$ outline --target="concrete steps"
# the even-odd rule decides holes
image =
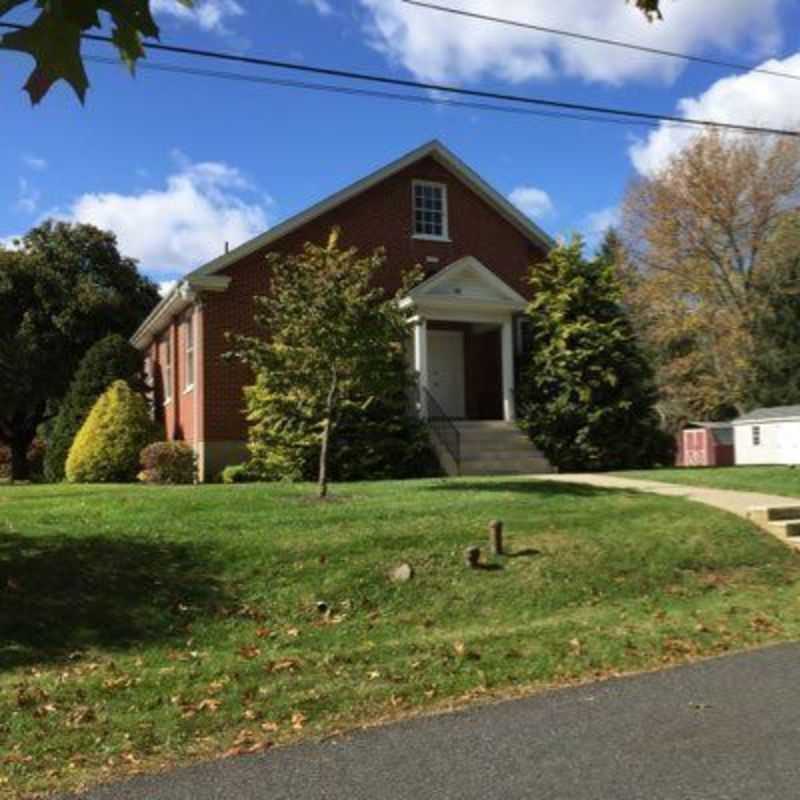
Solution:
[[[501,421],[454,421],[460,435],[460,449],[461,455],[460,470],[456,469],[451,458],[439,456],[443,466],[448,474],[475,475],[511,475],[552,473],[553,469],[544,457],[531,443],[527,436],[512,423]]]
[[[763,507],[753,507],[748,512],[748,517],[759,526],[796,547],[800,547],[800,505],[786,505],[785,506]]]

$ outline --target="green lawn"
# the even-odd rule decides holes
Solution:
[[[675,468],[640,471],[631,471],[615,473],[621,476],[647,480],[654,480],[686,485],[757,492],[792,497],[800,499],[800,469],[784,466],[739,466],[737,467],[680,469]]]
[[[511,479],[466,479],[338,486],[336,502],[311,501],[309,486],[110,487],[0,486],[0,796],[18,798],[227,753],[231,754],[432,709],[672,663],[800,636],[800,556],[742,520],[674,498]],[[462,565],[464,547],[484,541],[487,522],[497,516],[505,521],[511,554],[472,572]],[[407,584],[390,583],[385,572],[403,559],[413,564],[417,575]]]

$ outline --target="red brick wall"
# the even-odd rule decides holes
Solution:
[[[154,400],[157,419],[163,422],[166,439],[179,439],[192,443],[201,431],[196,429],[196,408],[195,391],[202,391],[201,357],[202,335],[201,315],[190,309],[174,319],[151,345],[147,353],[153,362]],[[189,316],[195,314],[195,387],[187,390],[187,331],[186,322]],[[167,340],[171,341],[172,357],[171,384],[171,398],[166,400],[168,394],[166,384],[169,379],[166,364]]]
[[[544,248],[539,248],[434,159],[427,157],[271,245],[269,251],[296,252],[307,240],[324,244],[332,227],[338,225],[342,230],[341,245],[354,245],[365,253],[384,246],[388,258],[379,279],[388,292],[393,293],[400,287],[403,270],[425,262],[427,256],[439,257],[438,269],[471,254],[524,296],[529,294],[525,278],[529,265],[544,257]],[[267,249],[249,255],[224,271],[232,280],[228,291],[205,297],[205,344],[203,356],[206,384],[204,395],[205,441],[216,442],[246,439],[242,389],[251,380],[248,371],[240,365],[223,363],[220,356],[230,348],[225,336],[226,331],[254,334],[261,333],[253,324],[253,297],[268,290],[268,278],[264,261]],[[412,182],[415,178],[446,183],[448,191],[449,242],[423,241],[412,238]]]

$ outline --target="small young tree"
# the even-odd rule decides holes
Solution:
[[[271,254],[267,257],[271,284],[269,295],[257,298],[256,321],[266,334],[265,338],[234,336],[234,355],[254,371],[257,382],[245,391],[250,424],[250,449],[255,462],[265,460],[285,470],[284,476],[291,479],[303,477],[290,453],[318,447],[318,497],[327,497],[330,474],[331,449],[340,419],[354,410],[364,410],[407,389],[410,380],[403,349],[408,330],[402,310],[372,281],[385,262],[381,250],[361,258],[355,249],[339,249],[339,231],[333,230],[326,246],[307,243],[300,255]],[[283,444],[280,448],[273,447],[276,438]]]
[[[99,397],[117,380],[123,380],[136,389],[144,389],[142,354],[121,336],[114,334],[99,341],[86,352],[63,400],[47,441],[44,469],[45,479],[52,482],[62,481],[65,476],[65,463],[73,441]]]
[[[66,463],[66,476],[68,481],[79,483],[106,483],[129,482],[136,480],[140,467],[140,455],[142,450],[157,439],[157,429],[150,416],[147,403],[141,394],[134,392],[125,381],[120,380],[113,383],[95,404],[72,444]]]
[[[532,329],[532,348],[522,374],[521,407],[524,427],[551,463],[563,470],[603,469],[646,465],[653,460],[664,441],[654,407],[657,397],[649,367],[639,349],[630,324],[621,305],[621,289],[612,262],[601,259],[590,262],[582,257],[582,240],[577,236],[570,244],[556,247],[545,261],[532,266],[529,278],[533,299],[527,311]]]

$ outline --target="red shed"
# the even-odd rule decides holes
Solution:
[[[678,436],[678,445],[676,459],[676,465],[682,467],[732,466],[735,462],[734,450],[733,427],[729,422],[689,422]]]

